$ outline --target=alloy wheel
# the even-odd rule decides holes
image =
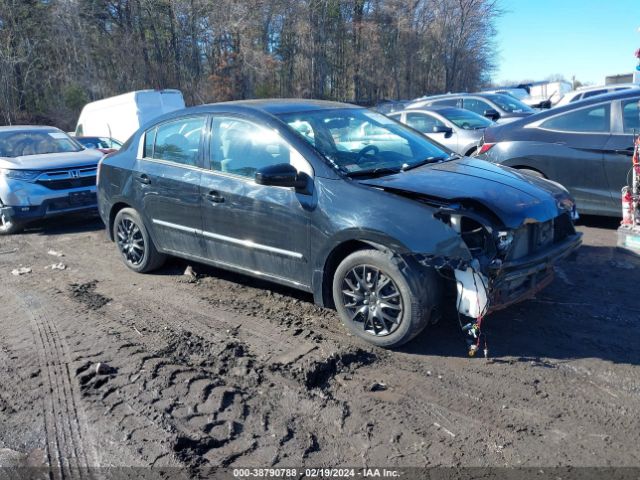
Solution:
[[[350,270],[343,278],[342,285],[343,306],[347,310],[351,322],[361,323],[364,331],[375,336],[384,336],[393,333],[399,326],[402,319],[403,307],[402,297],[398,287],[392,279],[378,268],[368,265],[358,265]]]
[[[145,244],[144,237],[140,228],[135,222],[128,218],[122,218],[117,226],[117,244],[120,251],[128,263],[136,266],[141,264],[145,255]]]

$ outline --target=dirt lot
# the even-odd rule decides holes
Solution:
[[[95,218],[41,224],[22,235],[0,239],[0,463],[62,466],[66,468],[100,465],[185,466],[195,471],[209,465],[244,466],[553,466],[558,465],[639,466],[640,415],[640,302],[638,298],[638,259],[615,251],[615,223],[591,221],[581,227],[586,241],[576,261],[559,264],[555,282],[536,298],[487,318],[491,360],[469,359],[455,318],[446,318],[399,351],[381,351],[348,336],[333,312],[315,307],[308,295],[196,264],[197,279],[183,275],[187,263],[176,259],[155,275],[138,275],[126,269]],[[12,269],[30,267],[32,272],[13,276]],[[61,261],[65,270],[50,268]]]

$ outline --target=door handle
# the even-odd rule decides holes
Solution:
[[[208,200],[214,203],[223,203],[225,200],[223,196],[220,193],[216,191],[212,191],[205,195],[205,196]]]
[[[134,177],[136,181],[142,184],[149,185],[151,182],[150,178],[145,174],[140,174],[142,175],[136,176]]]

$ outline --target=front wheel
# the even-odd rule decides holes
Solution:
[[[333,297],[336,308],[345,326],[356,335],[370,343],[383,347],[397,347],[409,341],[421,332],[429,322],[439,300],[439,283],[434,272],[415,266],[410,267],[407,263],[391,254],[375,250],[360,250],[345,258],[336,270],[333,281]]]
[[[124,208],[117,213],[114,223],[114,235],[117,247],[126,266],[137,272],[144,273],[152,271],[160,267],[164,262],[166,257],[162,254],[158,252],[140,216],[137,211],[131,208]]]
[[[9,235],[18,233],[24,229],[23,225],[17,222],[8,216],[4,214],[0,214],[0,235]]]

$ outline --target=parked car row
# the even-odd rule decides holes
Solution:
[[[451,104],[464,108],[482,110],[484,116],[495,117],[491,108],[499,106],[488,103],[499,94],[467,95],[446,95],[426,98],[408,105],[401,112],[393,112],[388,115],[414,128],[454,151],[464,155],[476,154],[489,161],[513,167],[529,174],[561,183],[570,191],[584,214],[620,217],[621,189],[627,185],[633,151],[633,136],[640,133],[640,118],[638,108],[640,89],[637,85],[625,85],[609,94],[594,90],[595,95],[589,96],[590,90],[581,91],[588,99],[575,101],[549,110],[520,112],[497,124],[468,123],[460,127],[442,115],[460,114],[458,108],[453,108],[446,114],[443,105]],[[478,108],[478,103],[482,98],[487,103]]]
[[[500,94],[450,96],[456,106],[436,104],[446,97],[417,102],[387,116],[352,105],[320,101],[274,100],[233,102],[176,110],[144,124],[118,151],[107,155],[86,148],[56,128],[0,128],[0,191],[3,233],[15,232],[32,218],[97,208],[125,265],[137,272],[149,272],[160,267],[167,256],[183,257],[311,292],[317,304],[336,308],[346,326],[355,334],[377,345],[391,347],[406,343],[450,306],[472,319],[529,297],[552,280],[554,263],[578,249],[581,235],[575,231],[576,203],[582,212],[618,216],[619,191],[630,164],[633,131],[640,130],[639,91],[630,90],[576,102],[554,110],[535,113]],[[503,116],[515,115],[509,123],[494,124],[492,110]],[[464,109],[472,100],[484,102],[480,114]]]

